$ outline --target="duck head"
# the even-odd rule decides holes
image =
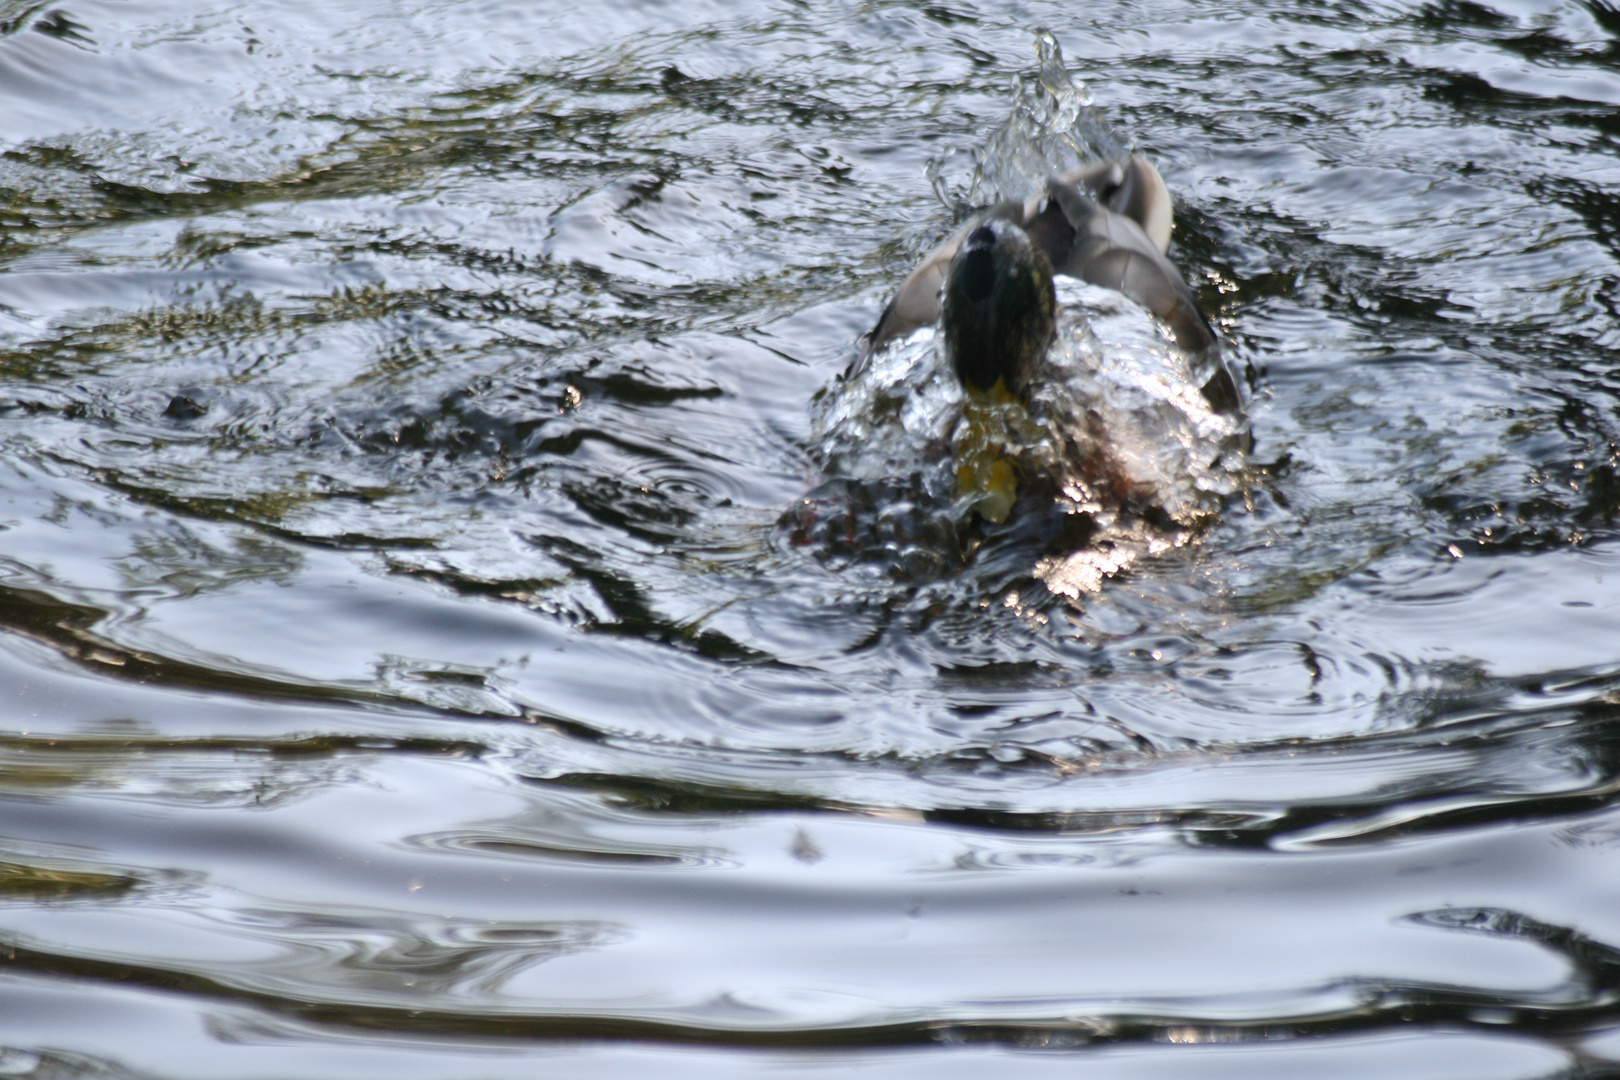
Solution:
[[[973,228],[963,239],[948,268],[942,292],[940,316],[946,358],[970,394],[974,391],[989,394],[1000,384],[1015,397],[1023,398],[1028,384],[1052,340],[1055,326],[1056,300],[1050,261],[1018,224],[992,215]]]

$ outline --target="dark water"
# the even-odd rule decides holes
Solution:
[[[1620,10],[1603,3],[869,3],[190,3],[0,0],[0,1014],[0,1075],[38,1077],[1292,1077],[1513,1078],[1620,1075],[1620,111]],[[917,575],[792,544],[776,520],[815,481],[814,410],[899,278],[952,224],[924,175],[930,158],[979,145],[1000,119],[1046,25],[1113,125],[1161,167],[1181,215],[1173,248],[1252,386],[1257,485],[1195,543],[1148,558],[1074,602],[1050,594],[1014,544],[955,572]]]

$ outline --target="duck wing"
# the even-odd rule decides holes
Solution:
[[[1169,192],[1160,174],[1144,157],[1134,154],[1126,158],[1094,163],[1058,177],[1060,183],[1087,191],[1100,205],[1137,223],[1162,255],[1167,252],[1172,228],[1173,216]],[[1030,213],[1034,214],[1035,206],[1031,204]]]

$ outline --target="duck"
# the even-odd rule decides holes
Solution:
[[[1057,306],[1053,278],[1058,273],[1119,292],[1160,318],[1198,368],[1211,372],[1200,389],[1212,408],[1225,414],[1242,410],[1242,394],[1221,353],[1220,343],[1180,272],[1167,257],[1173,221],[1169,191],[1159,171],[1139,153],[1120,158],[1096,162],[1048,180],[1043,189],[1022,201],[1004,200],[974,215],[913,268],[861,343],[861,360],[883,346],[927,326],[939,325],[946,359],[969,394],[995,394],[999,387],[1016,399],[1025,399],[1054,333]]]
[[[973,215],[912,270],[861,342],[860,360],[924,327],[936,326],[944,359],[964,390],[965,435],[956,441],[958,492],[979,516],[995,524],[1005,520],[1018,494],[1018,469],[994,429],[1010,415],[1006,406],[1028,403],[1056,334],[1058,305],[1054,276],[1063,275],[1122,294],[1159,318],[1202,377],[1201,392],[1212,411],[1240,417],[1244,406],[1240,385],[1222,357],[1221,344],[1180,272],[1167,256],[1173,222],[1169,192],[1158,169],[1135,153],[1091,164],[1047,180],[1044,188],[1023,200],[1003,200]]]

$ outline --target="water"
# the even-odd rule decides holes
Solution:
[[[357,4],[0,3],[0,716],[0,1075],[48,1078],[793,1076],[1546,1078],[1620,1075],[1620,751],[1620,499],[1618,15],[1605,4],[973,4]],[[1060,595],[1036,571],[1051,536],[992,535],[958,564],[900,560],[794,542],[788,513],[828,478],[816,427],[862,333],[910,265],[953,226],[941,201],[1038,69],[1036,28],[1048,27],[1111,129],[1158,164],[1179,204],[1173,250],[1252,387],[1250,470],[1193,538]]]

